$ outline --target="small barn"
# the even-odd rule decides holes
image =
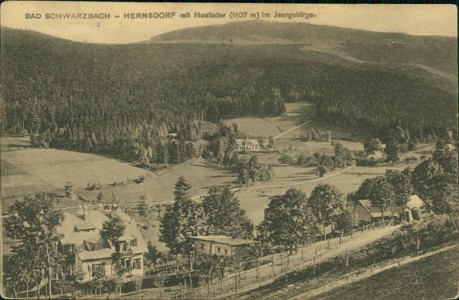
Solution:
[[[364,200],[359,200],[353,211],[353,215],[354,217],[355,223],[360,224],[368,224],[372,222],[376,222],[382,220],[382,213],[380,209],[376,207],[372,206],[371,202],[367,199],[362,199]],[[384,219],[390,219],[394,217],[399,217],[402,211],[402,209],[396,206],[389,206],[384,212]]]
[[[421,220],[422,218],[422,212],[423,208],[425,205],[422,199],[418,198],[420,197],[416,195],[411,195],[408,200],[407,203],[403,209],[404,217],[405,220],[410,223],[414,221],[415,220]]]

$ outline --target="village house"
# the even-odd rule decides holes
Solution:
[[[219,256],[235,256],[240,254],[248,249],[251,245],[257,243],[252,240],[241,239],[237,238],[233,238],[226,236],[214,235],[212,236],[196,236],[192,237],[194,243],[196,254],[211,254]]]
[[[387,219],[395,218],[403,220],[410,223],[416,220],[422,220],[422,209],[425,203],[416,195],[411,195],[408,199],[407,203],[404,207],[396,206],[389,206],[384,212],[384,218]],[[382,218],[382,213],[380,209],[372,206],[370,200],[365,199],[363,200],[359,200],[353,211],[354,219],[357,224],[367,224],[373,222],[380,221]]]
[[[144,271],[143,253],[147,252],[147,246],[137,226],[131,217],[119,209],[114,208],[108,209],[89,210],[86,204],[84,208],[81,207],[77,213],[64,212],[65,218],[63,224],[57,228],[58,233],[62,236],[59,246],[60,251],[67,255],[66,263],[64,266],[64,275],[71,275],[76,271],[81,270],[85,273],[84,277],[84,281],[89,281],[94,278],[98,268],[104,268],[106,276],[111,277],[116,276],[112,266],[112,255],[116,252],[121,254],[122,265],[128,270],[123,276],[127,278],[138,275],[143,277]],[[114,244],[110,241],[102,239],[100,233],[104,222],[110,219],[113,213],[117,215],[116,216],[123,220],[126,227],[123,235]]]
[[[260,145],[257,139],[236,139],[236,142],[237,150],[241,152],[244,151],[260,151]]]

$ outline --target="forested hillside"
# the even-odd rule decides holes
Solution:
[[[305,29],[295,31],[292,24],[273,24],[267,28],[243,22],[233,31],[234,24],[191,29],[161,36],[148,43],[121,45],[109,45],[77,43],[32,32],[2,28],[2,95],[4,103],[4,133],[27,131],[51,147],[109,154],[128,160],[146,160],[153,163],[178,163],[192,156],[192,142],[204,133],[201,121],[218,122],[223,118],[246,116],[274,116],[284,112],[284,102],[311,101],[316,103],[316,121],[323,124],[340,126],[367,136],[376,136],[384,139],[388,128],[397,125],[409,130],[412,138],[424,139],[427,134],[446,135],[446,130],[456,128],[456,81],[456,54],[455,40],[441,37],[413,37],[405,35],[373,33],[322,26],[302,25]],[[240,43],[223,43],[232,33]],[[176,132],[179,136],[171,141],[167,134]],[[207,36],[207,43],[189,42],[198,40]],[[258,37],[257,43],[246,42],[254,36]],[[215,28],[227,35],[220,39]],[[289,33],[280,43],[279,39],[283,33]],[[248,29],[241,37],[241,26]]]

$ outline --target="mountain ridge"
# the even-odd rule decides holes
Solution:
[[[310,101],[316,104],[315,120],[328,126],[338,126],[365,136],[385,138],[389,128],[398,125],[409,130],[413,138],[424,140],[428,135],[445,136],[447,128],[457,128],[457,103],[456,44],[450,39],[407,37],[393,41],[382,34],[368,33],[355,37],[356,31],[328,29],[324,31],[320,27],[300,26],[303,30],[291,30],[297,25],[275,24],[266,28],[257,23],[235,24],[218,26],[220,33],[243,38],[257,36],[258,41],[270,39],[265,37],[269,31],[271,41],[284,35],[283,43],[262,44],[210,43],[175,43],[99,44],[76,42],[37,33],[12,29],[2,30],[1,59],[3,108],[6,132],[18,133],[23,130],[51,136],[50,147],[108,153],[124,159],[132,157],[128,149],[137,144],[167,146],[162,139],[170,132],[181,132],[182,141],[196,139],[195,121],[207,121],[217,123],[226,118],[250,116],[273,116],[282,114],[284,102]],[[186,35],[194,39],[199,36],[212,38],[213,27],[207,27],[192,36],[186,31]],[[146,142],[138,133],[149,130],[150,141]],[[168,34],[167,39],[183,36],[183,31]],[[233,34],[224,27],[229,26],[238,34]],[[158,151],[159,163],[165,161]],[[300,39],[307,34],[310,40]]]

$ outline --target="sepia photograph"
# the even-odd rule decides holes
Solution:
[[[1,243],[0,277],[2,299],[350,299],[458,299],[459,291],[458,96],[458,71],[457,6],[449,5],[278,4],[6,1],[1,4],[0,72],[1,142]]]

